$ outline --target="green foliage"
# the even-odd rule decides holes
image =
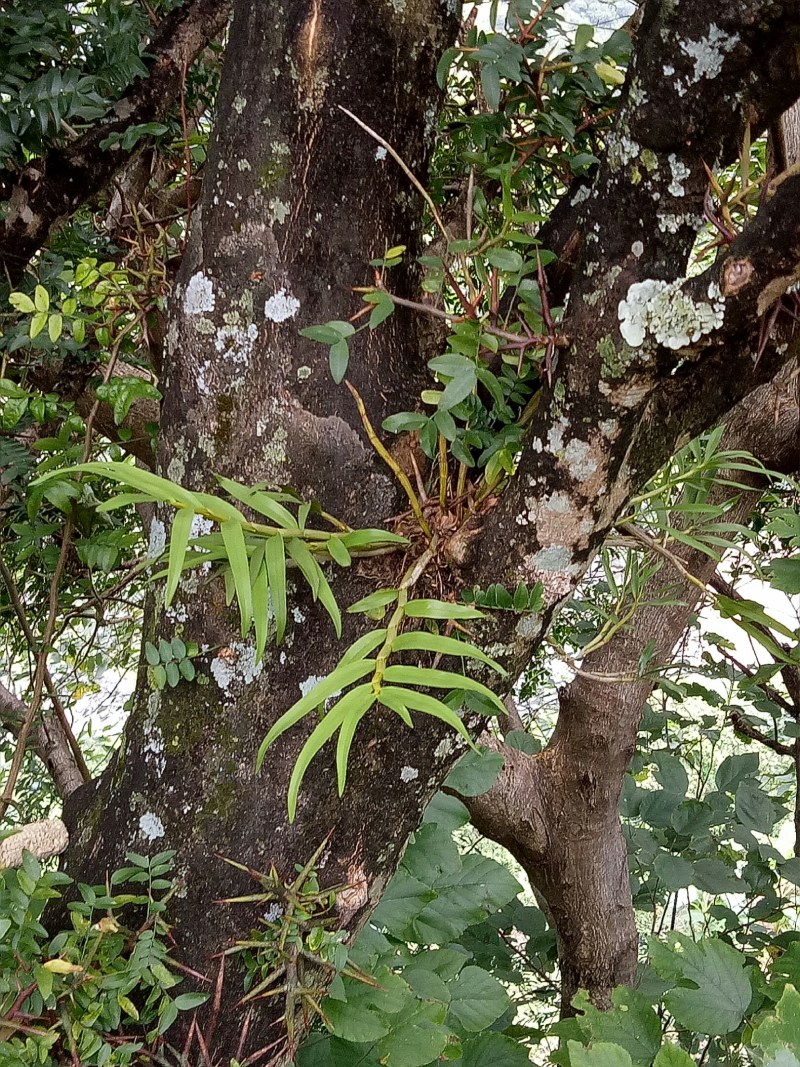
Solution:
[[[460,856],[448,831],[430,821],[415,835],[370,924],[350,952],[351,963],[370,975],[377,986],[344,973],[335,979],[322,1006],[329,1035],[315,1035],[299,1050],[298,1067],[334,1062],[376,1065],[381,1062],[421,1067],[443,1056],[481,1064],[486,1056],[496,1053],[511,1067],[522,1062],[508,1039],[486,1031],[507,1013],[510,1001],[504,986],[483,967],[472,961],[472,954],[456,942],[468,928],[475,928],[515,897],[521,887],[502,865],[482,855]]]
[[[196,672],[192,659],[198,652],[198,647],[191,642],[188,646],[180,637],[175,637],[169,642],[162,638],[157,646],[147,640],[144,645],[144,656],[149,668],[148,673],[156,689],[163,689],[168,685],[172,688],[176,687],[182,678],[189,682],[194,680]]]
[[[269,520],[267,524],[251,521],[236,506],[216,495],[188,490],[168,480],[127,463],[97,462],[76,465],[70,471],[54,470],[41,478],[40,483],[71,484],[66,479],[84,473],[103,476],[132,490],[107,500],[97,508],[101,513],[136,503],[164,503],[178,510],[172,525],[167,561],[165,603],[168,607],[175,593],[183,571],[207,562],[217,563],[225,583],[228,603],[237,598],[243,637],[255,623],[258,662],[262,657],[268,637],[267,602],[271,595],[277,642],[282,639],[286,624],[286,569],[289,564],[295,566],[330,616],[338,636],[341,632],[340,612],[318,559],[335,560],[339,566],[348,566],[352,552],[381,549],[405,543],[402,537],[379,530],[350,530],[324,531],[306,525],[313,506],[288,493],[249,488],[223,476],[217,479],[229,497]],[[218,526],[218,532],[191,536],[196,516]],[[291,513],[286,504],[297,506],[297,514]]]
[[[344,791],[351,745],[359,722],[376,703],[397,714],[407,726],[413,726],[411,712],[427,714],[444,722],[458,732],[469,746],[473,743],[455,708],[461,705],[466,693],[481,699],[488,714],[504,713],[503,703],[486,686],[466,674],[422,666],[389,663],[399,652],[430,653],[476,660],[503,676],[504,669],[472,643],[437,633],[414,630],[399,633],[405,619],[448,620],[482,617],[475,609],[439,600],[408,600],[417,569],[415,565],[397,590],[383,590],[350,607],[374,618],[376,612],[396,603],[388,625],[360,638],[343,654],[335,670],[319,681],[276,721],[263,741],[258,753],[257,766],[261,765],[268,749],[284,732],[323,707],[324,713],[304,744],[293,770],[288,791],[289,821],[294,821],[301,782],[314,755],[339,731],[336,758],[339,795]],[[443,701],[423,690],[446,689],[449,695]],[[370,675],[370,682],[348,688]]]
[[[206,993],[176,993],[182,979],[171,962],[167,941],[170,929],[165,920],[165,908],[176,886],[170,875],[173,852],[165,852],[149,858],[131,853],[126,857],[130,865],[113,873],[107,886],[74,885],[66,874],[46,870],[27,852],[20,868],[0,870],[0,1058],[9,1067],[53,1067],[70,1059],[90,1067],[123,1067],[140,1061],[139,1054],[156,1052],[180,1012],[194,1009],[206,1000]],[[45,905],[62,901],[67,893],[70,925],[54,934],[42,925]],[[124,925],[132,917],[137,926]]]

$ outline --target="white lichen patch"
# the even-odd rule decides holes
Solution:
[[[631,252],[636,259],[640,258],[644,251],[644,246],[642,241],[638,240],[634,241],[631,247]]]
[[[571,509],[571,504],[569,496],[565,493],[557,490],[544,500],[543,505],[544,510],[559,514],[567,514]]]
[[[244,366],[249,363],[258,334],[258,329],[254,323],[250,323],[246,328],[238,325],[228,325],[222,326],[217,330],[214,344],[217,352],[224,353],[229,360],[235,364]]]
[[[296,315],[300,307],[300,301],[283,287],[265,302],[264,313],[265,318],[276,323],[280,323],[292,318]]]
[[[400,776],[402,782],[407,783],[416,779],[419,777],[419,769],[409,766],[404,766],[401,771]]]
[[[149,542],[147,553],[148,559],[154,559],[160,557],[165,550],[166,542],[166,532],[164,523],[158,518],[154,517],[151,522]]]
[[[234,98],[232,105],[234,110],[240,115],[242,114],[247,104],[247,99],[241,95],[237,94]]]
[[[683,52],[694,60],[694,73],[692,81],[696,82],[705,77],[711,79],[716,78],[721,71],[725,55],[731,52],[740,40],[739,34],[729,34],[718,27],[715,23],[710,23],[708,35],[698,40],[687,40],[679,42]]]
[[[213,521],[201,515],[195,514],[193,517],[190,529],[190,538],[197,538],[205,535],[211,532],[213,528]]]
[[[299,685],[300,690],[303,697],[307,696],[317,685],[319,683],[324,680],[324,676],[310,675],[303,681]]]
[[[542,549],[533,556],[532,563],[537,571],[547,573],[577,573],[578,565],[572,563],[572,554],[570,548],[565,545],[552,544]]]
[[[642,147],[624,132],[620,131],[609,136],[607,144],[607,159],[612,172],[622,169],[630,162],[638,158]]]
[[[670,194],[676,197],[681,197],[685,195],[685,191],[683,183],[690,175],[690,169],[674,153],[669,155],[668,160],[672,176],[672,180],[667,188]]]
[[[151,764],[156,772],[159,776],[163,774],[165,769],[166,763],[164,756],[164,740],[160,729],[156,726],[152,725],[147,736],[142,748],[143,755],[145,762]]]
[[[269,202],[268,206],[269,210],[269,215],[272,222],[280,225],[284,223],[289,216],[291,209],[289,204],[277,198],[272,198]]]
[[[434,751],[434,756],[436,759],[443,760],[453,751],[454,744],[452,738],[448,736],[441,740]]]
[[[254,646],[241,642],[233,642],[230,646],[223,648],[212,661],[210,667],[211,673],[220,689],[228,696],[232,695],[234,688],[238,686],[245,686],[249,684],[262,673],[263,661],[256,663],[256,652]]]
[[[563,437],[565,429],[568,427],[568,420],[562,416],[557,421],[552,424],[548,431],[547,448],[551,454],[555,454],[559,452],[563,446]]]
[[[630,285],[625,299],[618,304],[621,337],[633,348],[642,346],[648,333],[660,345],[677,350],[697,341],[703,336],[720,327],[724,319],[725,300],[716,284],[712,282],[707,289],[708,301],[696,301],[682,290],[687,281],[681,279],[671,284],[661,280],[647,279]]]
[[[662,212],[658,212],[657,217],[658,224],[660,232],[669,233],[675,233],[683,226],[689,227],[697,231],[704,224],[704,220],[697,214],[690,212],[680,213]]]
[[[312,368],[306,365],[301,365],[297,370],[297,377],[298,381],[305,381],[312,375]]]
[[[186,287],[183,306],[185,314],[189,316],[198,315],[208,312],[213,312],[215,308],[215,295],[212,281],[201,271],[197,271],[190,279]]]
[[[238,161],[237,165],[239,172],[251,171],[252,169],[250,162],[247,159],[243,158]]]
[[[382,146],[378,146],[375,153],[375,157],[374,157],[376,161],[381,161],[387,159],[387,150]]]
[[[581,184],[570,201],[571,206],[576,206],[589,198],[591,191],[590,186]]]
[[[152,841],[162,837],[166,834],[163,824],[160,819],[155,813],[148,811],[143,814],[139,820],[139,830],[143,837],[148,841]]]
[[[590,444],[575,438],[570,440],[563,452],[562,458],[572,477],[579,481],[584,481],[597,471],[597,463],[591,456]]]

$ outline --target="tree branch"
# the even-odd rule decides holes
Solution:
[[[736,731],[777,753],[777,754],[794,758],[795,752],[795,746],[785,744],[764,734],[755,727],[747,723],[739,713],[732,711],[727,717]]]
[[[187,0],[163,19],[148,47],[149,76],[135,81],[114,107],[115,117],[101,123],[65,147],[53,148],[44,159],[34,160],[23,169],[10,193],[8,212],[0,231],[0,270],[16,285],[31,258],[45,243],[54,224],[69,215],[106,185],[138,149],[125,150],[118,144],[110,148],[101,148],[101,142],[134,126],[162,119],[179,92],[183,73],[207,44],[226,27],[231,0]]]

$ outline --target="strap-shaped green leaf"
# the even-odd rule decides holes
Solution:
[[[331,709],[321,720],[312,732],[300,752],[293,768],[288,788],[287,799],[288,814],[290,823],[294,822],[299,792],[305,773],[314,757],[342,724],[347,711],[341,709],[345,698]]]
[[[334,595],[320,566],[301,539],[286,539],[286,547],[288,552],[297,564],[310,586],[315,599],[319,600],[328,613],[333,623],[337,636],[341,636],[341,615]]]
[[[266,544],[262,542],[253,551],[250,561],[250,573],[252,592],[252,603],[256,640],[256,664],[261,661],[268,638],[269,620],[269,597],[268,578],[265,558]]]
[[[192,510],[187,508],[178,510],[173,519],[170,542],[165,599],[165,606],[169,606],[179,583],[186,555],[194,514]]]
[[[275,617],[276,629],[276,641],[278,645],[283,639],[287,622],[286,583],[286,567],[283,540],[278,534],[267,539],[265,554],[272,608]]]
[[[385,640],[387,633],[387,628],[382,628],[368,633],[357,640],[351,645],[340,659],[339,664],[340,665],[362,659],[381,645]]]
[[[398,596],[398,590],[391,588],[377,590],[373,593],[359,600],[351,605],[347,609],[347,613],[358,613],[363,612],[368,613],[384,607],[396,601]]]
[[[333,623],[337,637],[341,637],[342,629],[342,625],[341,616],[337,601],[324,574],[320,569],[320,581],[318,593],[319,600],[328,613]]]
[[[404,698],[406,691],[402,689],[388,686],[381,687],[380,696],[381,703],[390,710],[396,713],[408,727],[413,729],[414,724],[408,709]]]
[[[259,749],[256,767],[260,769],[266,751],[278,737],[329,698],[374,671],[375,663],[371,660],[361,660],[356,662],[338,666],[333,672],[322,679],[307,693],[282,715],[270,729]]]
[[[342,541],[349,550],[363,549],[380,545],[401,545],[409,543],[407,538],[379,529],[354,530],[342,535]]]
[[[320,585],[321,571],[319,565],[313,557],[302,539],[286,539],[286,550],[295,562],[306,580],[316,601]]]
[[[246,522],[244,515],[234,506],[221,498],[209,493],[199,492],[194,495],[197,501],[201,504],[203,509],[221,525],[223,521],[237,522],[240,526]]]
[[[233,580],[233,573],[227,564],[220,572],[225,585],[225,606],[229,608],[233,602],[233,599],[236,595],[236,586]]]
[[[377,698],[370,683],[352,689],[338,704],[340,711],[346,707],[345,717],[344,717],[337,742],[336,760],[337,770],[338,794],[342,797],[345,787],[349,755],[354,735],[360,721],[375,703]]]
[[[239,606],[242,636],[246,635],[250,627],[252,616],[252,599],[249,564],[245,539],[240,523],[236,521],[224,521],[219,525],[225,545],[234,582]]]
[[[506,710],[500,699],[483,684],[458,673],[414,666],[393,665],[386,668],[384,675],[385,681],[422,688],[462,689],[482,693],[497,709],[500,714],[506,714]]]
[[[486,664],[502,676],[507,674],[504,668],[495,660],[471,643],[442,635],[432,634],[425,631],[408,631],[395,639],[392,644],[392,653],[411,649],[425,651],[474,659]]]
[[[484,614],[472,607],[466,605],[431,599],[419,599],[409,601],[404,610],[404,614],[409,617],[413,617],[443,620],[473,619],[484,618]]]
[[[276,525],[285,529],[294,529],[298,527],[297,521],[291,512],[266,492],[250,488],[232,480],[218,475],[217,480],[222,487],[233,497],[269,519]]]
[[[89,462],[68,468],[51,471],[37,479],[33,484],[79,472],[91,473],[102,476],[129,486],[148,496],[149,499],[157,501],[179,501],[186,506],[197,509],[198,501],[198,494],[194,494],[180,486],[149,471],[143,470],[128,463],[114,462]]]
[[[401,703],[406,707],[433,716],[447,723],[463,737],[473,749],[477,747],[468,733],[464,724],[458,715],[444,703],[431,695],[414,690],[391,687],[383,687],[379,698],[382,703],[390,700]]]
[[[147,503],[151,502],[151,497],[147,495],[139,493],[116,493],[115,495],[97,505],[96,512],[100,513],[104,513],[121,508],[142,503]]]
[[[347,567],[351,565],[352,561],[350,554],[340,538],[336,536],[332,536],[327,542],[327,551],[331,558],[342,567]]]

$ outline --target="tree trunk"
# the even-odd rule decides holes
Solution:
[[[378,526],[401,508],[396,486],[367,442],[348,390],[333,386],[322,346],[298,336],[298,328],[344,317],[351,286],[371,282],[366,262],[399,242],[408,245],[410,262],[420,249],[421,205],[399,168],[340,109],[340,104],[374,123],[424,180],[440,97],[434,75],[439,56],[458,31],[454,5],[428,0],[378,4],[367,15],[359,0],[296,0],[270,4],[241,1],[235,9],[202,201],[170,310],[159,455],[160,471],[191,488],[214,488],[214,472],[251,484],[290,485],[335,515],[359,526]],[[286,818],[287,784],[305,733],[295,729],[270,754],[263,774],[254,773],[256,752],[269,727],[315,679],[331,670],[343,651],[324,612],[298,587],[289,594],[295,613],[285,640],[256,667],[252,642],[240,638],[220,584],[195,575],[183,581],[175,603],[165,614],[153,599],[147,610],[146,635],[151,641],[180,635],[201,645],[199,683],[152,691],[143,665],[120,753],[106,772],[93,805],[78,797],[68,869],[79,879],[94,880],[123,863],[125,852],[175,848],[188,893],[173,902],[180,956],[200,971],[218,967],[212,956],[257,923],[257,909],[223,905],[222,900],[257,888],[222,857],[288,877],[334,834],[320,862],[326,884],[346,884],[339,918],[353,929],[376,903],[438,779],[445,761],[434,753],[444,731],[418,726],[421,742],[414,780],[403,785],[404,752],[378,719],[353,751],[347,793],[340,802],[330,773],[308,775],[294,826]],[[390,412],[412,406],[422,384],[423,347],[415,319],[399,311],[381,331],[361,333],[353,343],[349,375],[377,425]],[[263,1045],[283,1007],[263,1000],[246,1048],[238,1049],[244,1012],[233,1008],[242,995],[241,973],[229,964],[212,1048],[219,1063]],[[334,586],[342,608],[374,588],[375,563],[346,572]],[[400,787],[389,832],[375,816],[387,781]],[[392,284],[409,296],[416,279],[413,270],[395,269]],[[168,514],[154,520],[152,537],[163,540]],[[358,635],[357,622],[345,615],[345,642]]]
[[[625,773],[634,753],[642,710],[653,688],[652,676],[622,683],[613,679],[636,677],[639,660],[647,645],[655,646],[653,664],[667,664],[699,601],[698,589],[666,564],[648,584],[648,600],[671,599],[677,603],[640,608],[631,624],[583,661],[583,674],[559,692],[559,716],[553,736],[543,751],[531,757],[497,742],[490,742],[508,761],[492,789],[483,796],[462,799],[470,810],[473,822],[482,833],[506,846],[523,866],[533,887],[542,894],[555,926],[561,972],[562,1014],[572,1014],[571,1002],[578,989],[586,989],[597,1007],[610,1008],[614,986],[633,983],[638,961],[638,941],[629,882],[627,848],[619,818],[619,800]],[[796,370],[788,367],[771,384],[756,391],[731,414],[722,448],[752,450],[767,468],[788,472],[798,469],[800,432]],[[712,579],[717,563],[699,551],[685,549],[680,554],[684,568],[705,583]],[[725,520],[744,523],[758,498],[758,487],[739,498]],[[720,489],[715,495],[722,500],[730,490]]]
[[[433,75],[442,49],[455,38],[457,5],[449,0],[382,0],[368,10],[357,0],[285,0],[264,5],[237,0],[202,197],[169,315],[159,458],[160,472],[191,489],[211,488],[215,472],[249,484],[289,485],[354,526],[377,526],[406,507],[370,448],[351,395],[330,385],[326,353],[296,332],[302,327],[345,317],[350,287],[372,281],[363,264],[398,242],[407,245],[409,263],[421,246],[421,207],[402,173],[340,109],[341,105],[376,127],[424,182],[439,98]],[[684,346],[679,373],[674,349],[656,331],[637,347],[620,336],[618,307],[630,287],[649,277],[681,283],[694,233],[690,224],[659,230],[654,204],[687,211],[670,190],[669,154],[686,139],[687,199],[701,204],[706,159],[732,158],[745,123],[760,130],[800,86],[796,62],[787,60],[779,84],[771,65],[751,71],[750,58],[785,48],[788,4],[774,3],[763,17],[725,0],[726,17],[741,29],[742,51],[722,56],[713,94],[697,79],[680,99],[683,127],[667,109],[649,141],[638,103],[624,100],[619,122],[663,161],[659,172],[634,182],[613,154],[598,176],[589,216],[596,246],[581,251],[566,326],[571,343],[544,394],[517,476],[502,497],[451,538],[435,561],[437,585],[455,597],[466,584],[542,582],[546,602],[542,616],[486,621],[476,636],[519,671],[559,605],[567,597],[628,496],[670,456],[681,436],[706,427],[792,356],[787,327],[781,324],[754,364],[759,298],[785,290],[800,246],[799,178],[788,179],[728,255],[748,257],[750,280],[727,295],[714,332]],[[247,876],[223,863],[223,857],[288,879],[318,852],[321,884],[346,886],[337,896],[338,922],[353,935],[378,900],[426,803],[459,752],[450,732],[420,715],[412,732],[377,708],[358,727],[344,798],[338,800],[331,753],[323,754],[306,780],[294,825],[285,816],[289,775],[310,727],[296,726],[270,750],[262,775],[253,772],[258,745],[281,713],[336,663],[342,651],[323,612],[298,585],[292,592],[294,619],[285,641],[256,666],[253,644],[240,638],[221,583],[194,572],[166,613],[151,596],[144,632],[149,641],[180,636],[201,646],[198,681],[154,691],[142,662],[135,701],[119,754],[91,798],[76,794],[67,867],[78,879],[95,883],[123,861],[124,853],[174,848],[186,889],[172,904],[180,957],[196,968],[218,969],[218,953],[257,922],[258,908],[219,902],[253,889]],[[414,407],[425,372],[425,341],[416,321],[398,309],[383,329],[354,338],[348,374],[376,426],[387,413]],[[218,1011],[201,1023],[215,1059],[241,1058],[279,1037],[280,999],[257,1002],[245,1027],[240,972],[227,968]],[[710,14],[695,0],[670,11],[654,1],[633,74],[648,102],[661,98],[664,62],[681,57],[677,28],[697,39],[709,34]],[[379,585],[395,585],[405,564],[391,556],[330,574],[342,607]],[[686,282],[690,302],[725,283],[722,261],[710,275]],[[580,832],[607,831],[614,792],[610,787]],[[399,297],[414,293],[414,269],[394,268],[391,286]],[[557,774],[576,775],[567,743],[553,750]],[[630,255],[644,225],[658,233],[645,256]],[[163,547],[167,513],[152,522],[153,548]],[[363,631],[346,615],[344,643]],[[608,752],[622,752],[606,723]],[[705,388],[725,364],[718,388]],[[724,361],[724,343],[737,342]]]

